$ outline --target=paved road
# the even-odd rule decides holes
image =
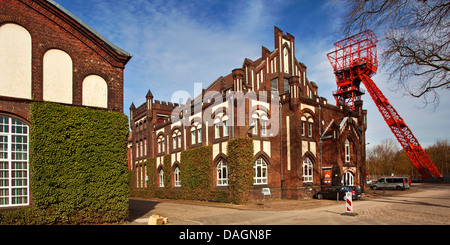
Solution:
[[[149,216],[153,214],[157,214],[169,218],[169,225],[391,225],[416,224],[427,225],[431,224],[442,225],[450,225],[450,184],[416,184],[413,188],[418,191],[407,191],[395,196],[384,197],[368,200],[354,201],[354,213],[358,214],[354,216],[341,215],[345,212],[345,203],[341,201],[316,208],[283,210],[260,209],[244,210],[232,205],[210,205],[174,202],[139,200],[134,199],[130,200],[132,225],[146,224]],[[326,202],[332,202],[328,200],[319,200]]]

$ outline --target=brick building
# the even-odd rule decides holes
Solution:
[[[131,59],[131,55],[111,43],[94,30],[71,13],[52,0],[1,0],[0,5],[0,207],[26,205],[30,203],[28,162],[29,154],[29,133],[31,128],[30,121],[30,104],[34,101],[47,101],[76,106],[86,106],[114,111],[123,112],[123,73],[126,63]]]
[[[257,198],[263,187],[271,188],[272,197],[300,198],[313,195],[314,189],[320,188],[321,181],[324,185],[361,185],[365,171],[365,148],[366,110],[362,110],[362,101],[355,102],[356,110],[352,111],[342,106],[329,104],[325,98],[318,96],[318,86],[307,78],[307,67],[295,58],[295,38],[275,27],[275,46],[273,52],[262,46],[262,57],[256,60],[244,59],[242,67],[234,70],[228,75],[220,77],[205,89],[193,100],[181,105],[155,100],[153,94],[149,91],[146,96],[146,102],[136,108],[133,103],[130,108],[130,124],[132,131],[129,138],[130,168],[134,171],[136,188],[143,188],[147,187],[146,174],[147,168],[157,172],[155,176],[161,176],[164,155],[170,155],[172,180],[171,189],[184,185],[179,181],[180,172],[179,165],[181,151],[205,145],[212,145],[213,151],[212,156],[204,156],[209,158],[214,172],[213,188],[227,188],[227,140],[238,137],[249,137],[253,139],[254,147],[254,189],[252,198]],[[147,166],[147,158],[156,158],[156,166]],[[244,102],[238,102],[238,93],[244,94]],[[157,181],[158,188],[163,186],[162,181]]]

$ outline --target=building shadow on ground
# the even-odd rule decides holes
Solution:
[[[145,215],[155,208],[155,207],[159,202],[148,200],[130,198],[129,201],[129,216],[128,221],[132,222],[133,221],[144,216]]]

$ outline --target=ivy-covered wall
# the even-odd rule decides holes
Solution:
[[[77,224],[115,222],[119,222],[128,218],[128,204],[129,190],[126,147],[128,132],[128,119],[124,114],[83,107],[76,107],[44,102],[34,102],[31,106],[30,157],[30,188],[33,207],[18,211],[3,212],[0,216],[0,223],[63,224]],[[49,217],[38,217],[34,219],[19,217],[30,213],[41,213]]]
[[[250,192],[253,188],[253,179],[254,175],[253,162],[253,153],[254,155],[253,140],[250,138],[237,138],[228,142],[227,150],[228,154],[229,183],[229,188],[231,192],[232,203],[242,203],[247,201]]]
[[[164,156],[163,166],[164,174],[164,188],[159,188],[157,185],[158,174],[154,158],[148,159],[147,172],[149,179],[146,190],[133,190],[131,195],[142,197],[153,197],[173,199],[198,200],[217,202],[227,202],[239,204],[247,201],[248,196],[253,187],[253,141],[249,138],[236,138],[228,142],[229,186],[224,189],[214,189],[213,186],[213,174],[215,167],[212,162],[212,146],[204,146],[181,152],[181,157],[179,165],[180,171],[181,187],[174,188],[172,181],[165,181],[173,176],[173,170],[170,161],[170,155]]]

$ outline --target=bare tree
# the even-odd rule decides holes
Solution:
[[[431,146],[426,148],[426,151],[429,155],[433,162],[441,173],[446,174],[450,173],[450,144],[448,139],[440,139],[442,140],[437,140],[436,143]]]
[[[344,19],[343,31],[347,36],[369,28],[377,33],[385,34],[381,39],[384,50],[382,54],[382,64],[390,73],[390,79],[398,81],[398,88],[404,88],[411,96],[424,98],[425,103],[438,104],[439,100],[438,90],[446,90],[450,88],[450,1],[446,0],[341,0],[350,8]]]
[[[382,141],[373,148],[367,152],[367,171],[372,175],[387,175],[393,172],[393,164],[395,166],[396,154],[399,150],[398,144],[395,140],[391,138],[387,138]]]

